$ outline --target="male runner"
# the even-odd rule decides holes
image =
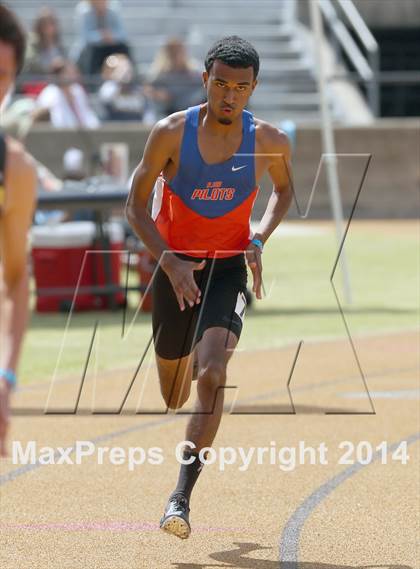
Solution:
[[[22,146],[15,141],[7,138],[0,131],[0,456],[6,456],[5,442],[9,419],[9,400],[10,392],[16,382],[16,371],[19,354],[27,321],[28,311],[27,234],[32,218],[35,203],[36,171],[32,160],[25,152]],[[25,52],[25,37],[24,32],[14,14],[4,6],[0,4],[0,107],[22,66]]]
[[[190,536],[189,503],[191,492],[203,465],[198,456],[201,449],[212,445],[222,416],[227,364],[239,340],[245,307],[244,295],[247,281],[245,257],[253,274],[253,289],[258,299],[262,298],[261,255],[264,244],[287,212],[291,199],[289,166],[290,150],[286,134],[244,110],[257,84],[259,57],[252,45],[236,35],[219,40],[206,55],[203,82],[207,92],[207,103],[169,116],[156,124],[147,142],[143,157],[135,174],[127,206],[127,216],[133,228],[159,262],[153,285],[153,334],[161,391],[167,406],[172,409],[179,409],[189,398],[195,360],[197,364],[197,401],[187,426],[185,439],[195,444],[194,448],[185,448],[177,486],[171,495],[161,522],[161,528],[181,538]],[[258,190],[258,182],[265,171],[269,171],[274,187],[257,232],[250,236],[250,215]],[[148,199],[161,172],[163,181],[155,194],[152,218],[147,211]]]

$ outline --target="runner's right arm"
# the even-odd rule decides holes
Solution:
[[[161,236],[154,223],[148,211],[148,201],[158,177],[170,160],[173,152],[174,137],[172,132],[166,126],[164,121],[159,121],[154,127],[147,141],[142,159],[135,172],[126,208],[126,214],[129,222],[136,233],[157,260],[161,260],[163,252],[171,249]]]
[[[169,246],[161,236],[154,223],[148,211],[148,201],[156,180],[165,167],[170,161],[176,149],[176,145],[180,143],[177,131],[177,125],[173,117],[169,117],[157,123],[148,138],[142,159],[135,173],[127,203],[126,210],[127,218],[131,226],[152,254],[159,262],[162,269],[166,272],[173,286],[181,311],[185,308],[184,298],[192,306],[200,301],[200,291],[193,277],[193,270],[201,269],[205,265],[181,260],[172,253]]]

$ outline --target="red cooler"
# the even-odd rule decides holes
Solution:
[[[37,293],[36,310],[40,312],[68,311],[71,307],[78,282],[80,287],[104,286],[105,284],[120,285],[121,254],[124,238],[122,226],[115,223],[105,224],[104,229],[108,242],[107,250],[103,253],[103,247],[98,244],[97,236],[97,226],[92,222],[70,222],[55,225],[35,226],[32,230],[32,247],[33,269]],[[74,310],[99,310],[124,304],[124,293],[120,291],[109,294],[85,290],[76,296]],[[49,291],[47,295],[42,294],[42,289],[60,289],[64,291]],[[108,283],[106,276],[109,272]]]

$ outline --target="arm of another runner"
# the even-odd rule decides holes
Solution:
[[[143,157],[135,173],[127,203],[126,210],[127,218],[131,226],[160,264],[161,268],[165,271],[173,286],[181,311],[185,308],[184,298],[192,306],[200,301],[200,291],[194,280],[193,271],[203,269],[205,262],[199,264],[181,260],[172,253],[169,246],[161,236],[147,209],[149,198],[157,178],[171,159],[179,142],[173,116],[158,122],[153,129],[146,144]]]
[[[273,189],[264,214],[261,220],[254,238],[260,240],[264,244],[272,233],[280,223],[288,210],[292,199],[291,170],[290,162],[291,154],[290,145],[287,136],[274,127],[267,125],[264,130],[263,141],[264,149],[264,153],[270,155],[270,163],[268,167],[268,171],[273,184]],[[262,298],[261,290],[262,284],[262,270],[261,249],[257,246],[251,243],[247,249],[246,254],[249,266],[253,275],[253,291],[258,299]]]
[[[0,217],[0,319],[1,323],[0,340],[0,456],[6,456],[6,437],[9,420],[9,401],[11,388],[16,375],[18,361],[27,324],[29,297],[28,286],[27,235],[31,224],[36,198],[36,173],[33,161],[20,144],[8,137],[7,145],[5,185],[7,196],[5,208]]]

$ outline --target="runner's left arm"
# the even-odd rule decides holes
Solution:
[[[278,226],[288,210],[292,199],[291,158],[290,144],[286,135],[275,128],[268,135],[268,141],[267,154],[273,154],[268,171],[273,184],[273,190],[255,236],[264,243]]]
[[[264,133],[264,150],[267,154],[272,155],[268,170],[271,179],[273,183],[273,190],[270,197],[264,214],[259,224],[257,231],[254,235],[254,239],[259,239],[264,244],[272,233],[280,223],[288,210],[292,199],[292,184],[290,160],[291,156],[290,144],[285,134],[270,126]],[[261,251],[258,246],[251,243],[246,252],[247,261],[253,276],[253,291],[258,299],[262,298],[261,287],[262,289],[262,268]]]

